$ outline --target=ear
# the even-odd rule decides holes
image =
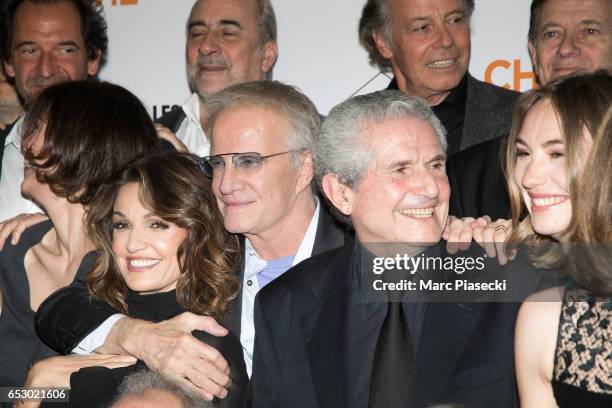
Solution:
[[[310,188],[314,175],[314,165],[312,156],[312,152],[300,152],[300,165],[297,184],[296,185],[296,193],[299,193],[305,189]]]
[[[537,77],[538,70],[539,72],[539,67],[537,55],[537,48],[530,40],[528,43],[528,47],[531,60],[533,68],[533,70]]]
[[[372,30],[372,37],[377,49],[384,58],[390,59],[394,56],[391,45],[387,41],[382,34],[375,30]]]
[[[96,76],[100,68],[101,52],[100,50],[96,50],[96,55],[94,59],[88,59],[87,66],[87,72],[90,77],[92,77]]]
[[[352,214],[352,208],[354,192],[351,188],[340,182],[335,174],[329,173],[324,176],[322,182],[322,187],[325,194],[331,203],[344,215],[349,216]]]
[[[6,61],[4,63],[4,68],[6,75],[10,77],[10,78],[14,78],[15,76],[15,71],[13,66],[10,62]]]
[[[265,44],[263,48],[262,53],[263,58],[262,59],[261,68],[262,72],[267,73],[273,67],[278,55],[278,47],[276,41],[270,41]]]

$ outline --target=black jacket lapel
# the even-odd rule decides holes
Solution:
[[[312,311],[304,313],[300,321],[304,335],[306,351],[311,365],[313,380],[321,407],[330,408],[345,406],[346,386],[346,347],[348,334],[346,325],[348,312],[350,305],[350,285],[352,260],[354,243],[350,238],[345,245],[311,289],[313,300]]]

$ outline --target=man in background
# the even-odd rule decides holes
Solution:
[[[540,84],[544,85],[560,77],[579,72],[591,72],[601,69],[612,70],[612,2],[608,0],[533,0],[531,5],[530,24],[528,36],[528,45],[534,71]]]
[[[48,86],[67,81],[83,80],[96,76],[106,57],[107,47],[106,22],[94,0],[7,0],[2,4],[0,23],[0,58],[3,62],[6,73],[14,82],[20,98],[27,104]],[[20,117],[5,138],[0,177],[0,222],[21,213],[30,213],[39,211],[35,204],[21,195],[21,183],[23,179],[24,159],[20,150],[22,117]]]
[[[489,215],[495,218],[505,215],[509,206],[503,185],[488,192],[474,190],[473,186],[482,177],[497,180],[503,173],[497,159],[497,152],[487,152],[478,159],[491,170],[482,174],[473,162],[454,164],[454,156],[467,149],[491,140],[503,138],[509,133],[513,103],[518,94],[473,78],[468,71],[471,49],[470,21],[474,8],[474,0],[368,0],[363,10],[359,26],[360,41],[369,54],[370,62],[384,71],[392,71],[394,78],[387,89],[398,89],[407,95],[424,98],[431,107],[446,129],[448,144],[447,154],[449,159],[447,170],[451,187],[450,214],[459,217]],[[488,197],[483,202],[478,201],[479,196]]]
[[[172,141],[178,139],[185,147],[175,144],[179,149],[186,147],[190,152],[202,156],[209,155],[210,143],[201,125],[206,119],[204,105],[207,98],[213,94],[233,84],[242,82],[269,79],[278,54],[276,39],[277,32],[275,15],[270,0],[198,0],[193,6],[187,24],[186,59],[188,81],[193,93],[180,108],[176,108],[159,118],[157,128],[160,136]]]

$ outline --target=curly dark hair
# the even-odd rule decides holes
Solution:
[[[117,170],[140,155],[151,153],[159,148],[159,141],[153,124],[145,108],[136,96],[124,88],[110,83],[94,81],[70,81],[49,87],[41,93],[27,109],[22,130],[24,141],[42,131],[44,140],[42,148],[36,155],[30,150],[24,148],[24,157],[29,166],[35,169],[38,180],[48,184],[53,192],[58,196],[67,198],[71,202],[86,205],[91,201],[99,185]]]
[[[112,230],[114,202],[121,187],[130,183],[137,183],[139,199],[143,206],[157,216],[186,230],[188,235],[178,249],[177,258],[181,274],[177,283],[176,294],[179,305],[194,313],[211,315],[217,319],[222,318],[229,308],[229,303],[239,291],[239,283],[234,270],[239,258],[238,241],[236,236],[228,233],[223,226],[223,221],[212,194],[210,182],[200,170],[197,156],[185,153],[162,153],[141,158],[134,161],[105,183],[88,209],[87,213],[89,233],[98,249],[98,257],[94,267],[87,277],[87,287],[92,295],[127,313],[126,299],[128,288],[122,276],[112,249]]]
[[[103,7],[95,0],[2,0],[2,5],[0,11],[0,59],[5,62],[10,62],[14,28],[14,17],[19,6],[26,1],[37,4],[54,4],[62,2],[70,2],[74,4],[80,14],[81,20],[81,30],[87,53],[89,60],[95,60],[100,55],[100,68],[106,62],[108,46],[107,25],[103,13]]]

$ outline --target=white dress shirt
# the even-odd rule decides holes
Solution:
[[[248,239],[245,239],[245,267],[242,285],[242,295],[241,328],[240,340],[243,350],[244,358],[248,375],[251,376],[252,368],[255,333],[254,320],[254,305],[255,297],[260,289],[258,282],[257,275],[266,268],[267,262],[260,258]],[[318,198],[315,197],[316,201],[316,208],[305,234],[295,255],[292,266],[311,256],[314,244],[320,212]]]
[[[201,156],[205,156],[209,155],[210,149],[210,143],[204,131],[200,122],[200,104],[198,95],[194,92],[185,102],[181,107],[186,115],[186,117],[181,123],[176,133],[176,135],[186,146],[191,153]]]
[[[5,139],[5,146],[3,154],[1,174],[0,175],[0,222],[20,214],[27,213],[34,213],[42,211],[32,202],[21,195],[21,184],[24,178],[24,158],[21,152],[21,130],[23,123],[23,115],[17,121]]]

